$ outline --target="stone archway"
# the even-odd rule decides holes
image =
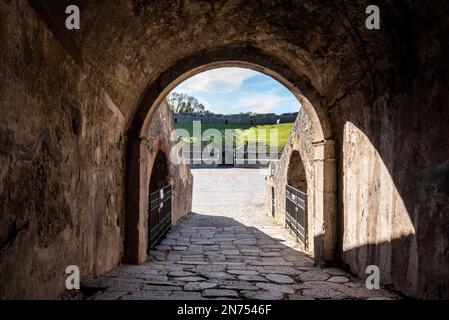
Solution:
[[[306,76],[296,73],[282,61],[272,55],[268,55],[254,47],[244,45],[240,46],[229,46],[203,51],[180,60],[162,73],[148,85],[139,102],[127,132],[126,165],[126,208],[125,261],[129,263],[144,263],[146,254],[139,242],[142,237],[136,231],[136,224],[143,219],[144,212],[143,207],[145,196],[145,188],[142,188],[141,171],[143,153],[142,143],[156,108],[160,105],[170,91],[187,78],[204,71],[221,67],[240,67],[252,69],[270,76],[277,80],[284,85],[297,97],[310,120],[314,134],[314,171],[317,178],[314,187],[314,205],[313,212],[315,224],[314,231],[314,254],[317,261],[327,260],[332,261],[336,259],[337,245],[336,228],[337,224],[336,209],[337,199],[336,178],[335,147],[332,129],[327,110],[324,104]]]
[[[324,178],[330,179],[330,177],[321,175],[322,171],[318,170],[326,163],[330,163],[333,159],[326,159],[326,162],[316,157],[317,150],[323,150],[318,148],[315,140],[310,120],[304,110],[300,110],[293,127],[292,132],[281,157],[278,162],[271,165],[269,174],[266,185],[267,190],[266,208],[267,212],[274,213],[274,218],[284,224],[286,220],[286,205],[287,185],[291,184],[294,188],[306,193],[307,209],[307,233],[306,240],[307,244],[304,248],[308,253],[314,257],[317,264],[322,265],[327,261],[332,261],[332,259],[324,259],[323,234],[324,236],[323,222],[325,216],[316,213],[323,209],[323,203],[314,203],[317,201],[323,201],[323,193],[318,189],[324,181]]]
[[[163,151],[159,150],[157,153],[153,162],[153,165],[151,170],[151,174],[149,182],[149,192],[153,192],[167,185],[170,181],[169,172],[168,160]]]
[[[171,149],[174,144],[170,139],[170,135],[174,129],[172,117],[166,102],[158,106],[152,122],[148,128],[147,134],[142,137],[140,141],[139,152],[140,156],[139,163],[139,181],[138,200],[140,205],[137,212],[129,217],[125,224],[130,227],[125,234],[125,244],[130,245],[124,249],[127,257],[133,257],[143,262],[147,260],[147,253],[149,245],[148,240],[148,219],[150,204],[151,191],[168,183],[171,184],[171,210],[172,224],[191,210],[192,177],[186,163],[182,161],[171,161],[170,153]]]
[[[299,151],[293,150],[290,155],[289,160],[287,171],[287,183],[297,189],[307,194],[307,181],[306,174],[303,162],[300,155]]]
[[[293,231],[304,249],[314,255],[320,257],[321,252],[314,249],[315,241],[313,214],[313,191],[309,190],[306,168],[303,162],[300,149],[299,151],[295,145],[294,149],[288,150],[287,157],[287,163],[285,180],[280,187],[285,194],[284,199],[280,199],[284,202],[285,218],[285,223],[288,228]],[[317,263],[323,263],[320,259]]]

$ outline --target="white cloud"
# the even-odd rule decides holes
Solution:
[[[197,92],[220,93],[226,93],[238,91],[241,87],[244,81],[258,74],[257,72],[252,70],[234,67],[229,67],[225,68],[213,69],[201,73],[190,78],[185,81],[177,88],[174,90],[190,93]]]
[[[260,113],[268,113],[272,111],[277,108],[280,103],[286,100],[285,98],[272,94],[252,94],[252,95],[239,99],[239,108],[245,108],[253,112]]]

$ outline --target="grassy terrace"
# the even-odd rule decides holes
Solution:
[[[284,124],[260,125],[236,125],[214,124],[202,124],[201,127],[202,136],[207,129],[216,129],[221,132],[222,140],[222,145],[224,146],[226,134],[229,135],[230,133],[226,133],[226,130],[232,130],[232,138],[236,146],[239,146],[243,144],[247,141],[256,141],[261,142],[264,139],[268,145],[270,145],[270,130],[274,129],[278,131],[278,139],[272,144],[280,149],[283,148],[287,141],[294,123],[286,123]],[[190,143],[194,143],[198,141],[193,135],[193,129],[192,124],[175,124],[176,129],[184,129],[188,131],[191,138],[187,139],[183,141],[190,141]],[[203,137],[202,142],[209,142],[212,140]],[[266,139],[263,138],[263,132],[265,131]]]

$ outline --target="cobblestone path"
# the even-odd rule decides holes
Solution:
[[[364,282],[340,269],[334,268],[321,268],[314,266],[312,260],[299,250],[293,237],[280,225],[276,225],[272,219],[264,215],[264,171],[249,169],[197,169],[192,171],[194,175],[194,195],[193,212],[173,227],[163,242],[153,250],[146,264],[137,266],[124,265],[92,281],[88,285],[102,289],[89,299],[187,299],[191,300],[206,299],[283,299],[297,300],[318,299],[398,299],[396,295],[386,290],[369,290],[365,288]]]

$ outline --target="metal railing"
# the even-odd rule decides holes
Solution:
[[[194,165],[214,165],[218,166],[222,165],[233,166],[258,166],[267,167],[271,161],[278,161],[282,154],[282,152],[278,152],[273,154],[254,151],[245,151],[232,148],[215,149],[206,147],[204,150],[199,151],[187,150],[183,150],[183,155],[187,164]]]
[[[307,194],[289,185],[286,185],[285,202],[285,223],[287,228],[296,236],[298,240],[302,242],[307,249],[307,239]]]
[[[172,185],[170,184],[156,191],[152,192],[149,196],[149,208],[150,208],[148,217],[149,243],[149,248],[152,248],[159,243],[171,227],[172,215],[172,206],[171,202],[172,194]]]

